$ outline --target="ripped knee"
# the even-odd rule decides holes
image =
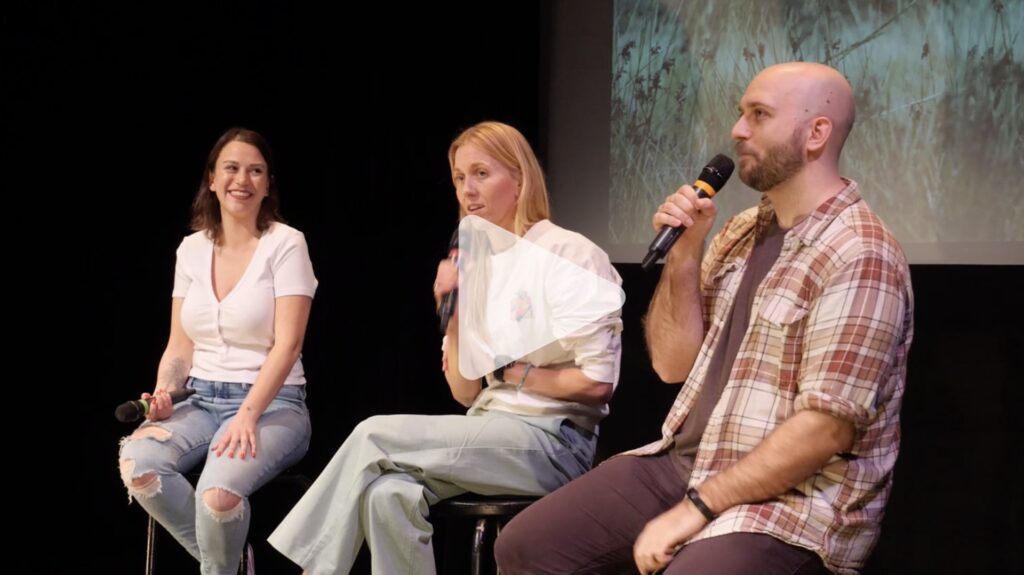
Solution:
[[[160,442],[166,442],[172,435],[170,431],[161,427],[153,425],[149,425],[138,428],[130,437],[129,440],[134,440],[146,438],[152,438]]]
[[[120,463],[120,472],[122,480],[129,492],[129,500],[134,496],[145,498],[153,497],[161,492],[161,484],[159,476],[154,472],[150,472],[144,473],[138,477],[134,477],[135,461],[131,459],[123,459]]]
[[[139,477],[131,479],[130,487],[131,487],[137,490],[144,489],[150,486],[153,482],[158,481],[158,477],[156,473],[150,472],[151,473],[146,473]]]
[[[226,522],[238,520],[244,512],[245,504],[244,499],[240,496],[227,490],[220,488],[210,488],[204,492],[202,498],[206,510],[213,519],[219,522]]]
[[[161,489],[161,483],[158,475],[154,472],[145,472],[135,476],[136,463],[134,459],[124,457],[124,449],[127,444],[140,439],[151,439],[161,443],[166,441],[172,436],[171,432],[161,427],[152,425],[145,425],[135,431],[131,436],[122,438],[120,443],[119,462],[120,476],[129,493],[129,501],[135,496],[147,498],[159,494]]]

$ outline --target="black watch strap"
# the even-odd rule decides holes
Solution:
[[[499,366],[492,372],[493,378],[500,382],[505,382],[504,377],[504,370],[515,362],[512,358],[505,356],[499,356],[495,358],[495,364]]]
[[[704,502],[695,488],[691,487],[686,493],[687,497],[691,500],[700,513],[710,522],[716,519],[717,515],[711,511],[709,507]]]

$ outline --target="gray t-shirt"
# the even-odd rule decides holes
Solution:
[[[780,254],[786,231],[778,227],[777,220],[773,220],[756,242],[739,288],[730,314],[723,327],[723,334],[711,359],[705,377],[705,382],[694,406],[675,435],[671,458],[675,466],[684,479],[688,482],[702,434],[727,382],[740,345],[748,327],[753,303],[757,288],[764,279]]]

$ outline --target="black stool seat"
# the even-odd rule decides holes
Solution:
[[[503,525],[540,498],[535,496],[511,496],[507,495],[487,496],[471,493],[467,493],[440,502],[431,508],[431,517],[449,518],[458,517],[477,518],[473,538],[471,554],[471,574],[477,575],[481,574],[482,552],[489,528],[493,525],[494,539],[498,536]]]
[[[534,502],[540,497],[528,496],[484,496],[473,494],[467,494],[440,502],[436,507],[441,516],[477,517],[505,517],[510,519]]]

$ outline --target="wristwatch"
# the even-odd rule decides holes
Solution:
[[[516,361],[507,356],[499,356],[495,358],[495,363],[499,365],[492,373],[493,377],[497,380],[504,383],[504,370]]]
[[[698,510],[709,522],[714,521],[717,517],[704,502],[695,488],[691,486],[686,493],[686,495],[693,503]]]

